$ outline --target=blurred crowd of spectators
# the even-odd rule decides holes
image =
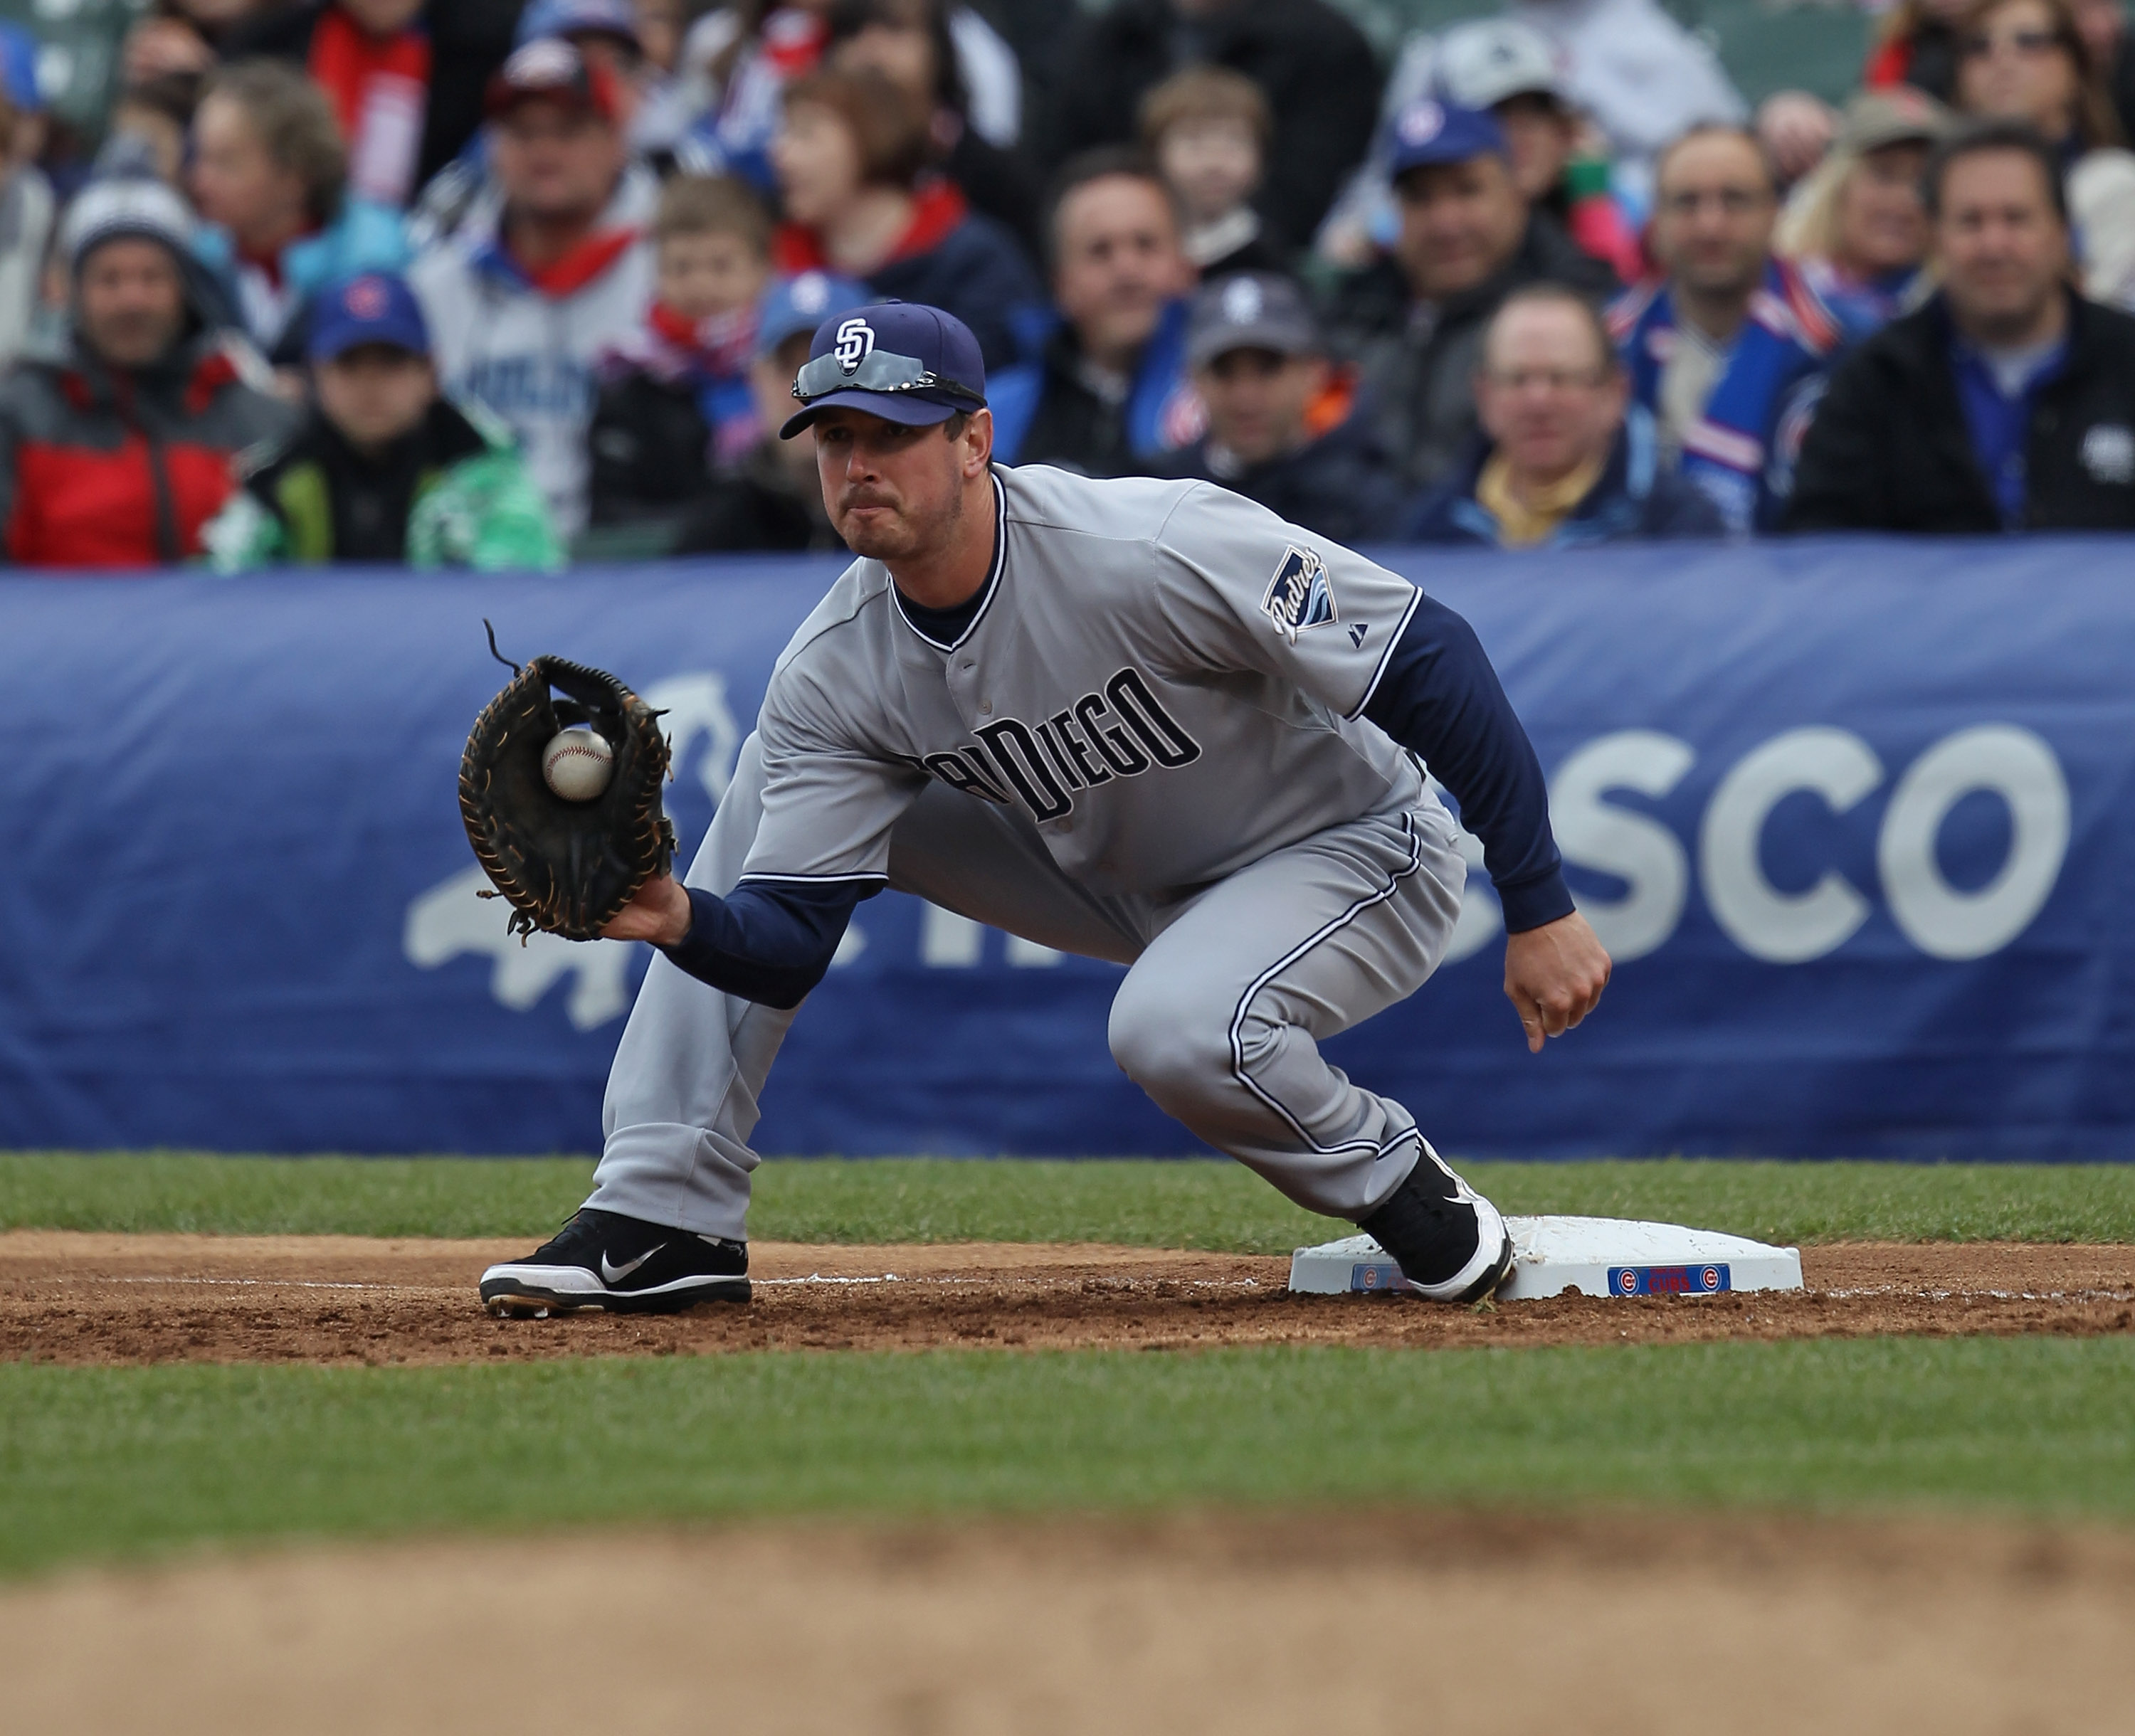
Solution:
[[[1842,108],[1796,90],[1748,106],[1708,47],[1652,0],[1527,0],[1406,43],[1388,63],[1328,0],[0,0],[0,505],[8,560],[59,567],[365,562],[538,569],[581,557],[835,548],[807,438],[777,441],[792,376],[822,320],[881,297],[936,303],[963,318],[981,344],[1002,461],[1218,481],[1331,538],[1530,546],[1844,529],[1982,533],[2135,525],[2135,57],[2119,0],[1897,0]]]

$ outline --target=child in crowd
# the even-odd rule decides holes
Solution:
[[[816,270],[782,279],[766,296],[758,322],[756,353],[749,370],[763,436],[736,467],[722,471],[685,518],[674,546],[675,554],[753,551],[830,551],[844,548],[823,505],[812,428],[805,428],[789,441],[778,437],[782,424],[799,408],[791,394],[794,378],[808,358],[813,334],[822,323],[873,301],[865,284]]]
[[[1139,110],[1142,144],[1179,204],[1184,219],[1182,245],[1206,282],[1241,270],[1280,270],[1285,262],[1262,235],[1261,219],[1249,201],[1261,185],[1273,122],[1266,99],[1252,80],[1228,69],[1203,65],[1184,70],[1150,90]]]
[[[757,306],[771,278],[772,220],[751,188],[736,177],[677,177],[663,189],[652,227],[656,251],[656,297],[643,330],[601,358],[599,396],[588,435],[591,457],[590,521],[598,527],[678,520],[715,470],[732,467],[757,444],[762,432],[748,369],[756,348]]]
[[[426,322],[410,288],[399,277],[376,273],[356,278],[324,294],[315,308],[307,344],[316,399],[294,433],[259,460],[202,537],[215,566],[225,573],[288,563],[356,563],[484,569],[560,569],[564,551],[508,430],[480,409],[462,409],[440,394]]]

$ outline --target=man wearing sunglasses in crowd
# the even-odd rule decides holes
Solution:
[[[1421,755],[1481,839],[1508,931],[1505,983],[1532,1050],[1580,1022],[1601,994],[1610,961],[1566,889],[1537,761],[1470,628],[1405,579],[1207,481],[1090,479],[1047,467],[996,467],[979,346],[960,322],[933,307],[890,302],[835,316],[816,331],[783,435],[813,427],[825,509],[856,559],[787,647],[704,845],[685,878],[650,881],[606,934],[658,946],[610,1076],[603,1159],[588,1206],[533,1255],[485,1273],[480,1293],[493,1311],[671,1308],[748,1296],[746,1223],[757,1105],[792,1012],[825,973],[856,905],[888,885],[1040,945],[1128,966],[1109,1016],[1111,1053],[1162,1109],[1310,1209],[1354,1221],[1377,1238],[1423,1296],[1454,1303],[1487,1296],[1511,1265],[1503,1219],[1435,1154],[1409,1110],[1329,1066],[1318,1043],[1412,994],[1444,956],[1467,876],[1453,820],[1426,786]]]

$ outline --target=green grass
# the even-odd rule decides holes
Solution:
[[[199,1542],[782,1515],[1139,1510],[1188,1504],[1311,1506],[1363,1501],[1542,1505],[1601,1502],[1819,1510],[1924,1509],[2123,1520],[2135,1517],[2135,1340],[1830,1340],[1522,1352],[1230,1351],[1187,1356],[1126,1352],[777,1355],[587,1361],[414,1370],[193,1366],[92,1370],[0,1364],[0,1573],[159,1553]]]
[[[1670,1160],[1464,1165],[1464,1171],[1506,1210],[1658,1217],[1794,1244],[1849,1239],[2135,1242],[2135,1165],[2016,1166]],[[581,1159],[237,1158],[174,1153],[105,1155],[0,1153],[0,1226],[112,1231],[521,1236],[545,1235],[583,1198],[592,1165]],[[1241,1167],[1223,1162],[884,1160],[770,1162],[759,1172],[751,1232],[760,1238],[821,1241],[1088,1240],[1276,1253],[1335,1232],[1333,1223],[1293,1207]]]

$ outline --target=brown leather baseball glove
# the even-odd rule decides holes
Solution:
[[[459,800],[470,843],[496,892],[513,906],[509,930],[524,936],[538,929],[575,940],[594,940],[648,879],[670,870],[676,841],[661,802],[671,756],[655,712],[612,675],[545,655],[515,669],[515,678],[480,714],[467,740],[459,776]],[[586,801],[567,800],[550,790],[543,771],[543,751],[560,729],[587,724],[605,738],[613,752],[612,772],[604,791]]]

